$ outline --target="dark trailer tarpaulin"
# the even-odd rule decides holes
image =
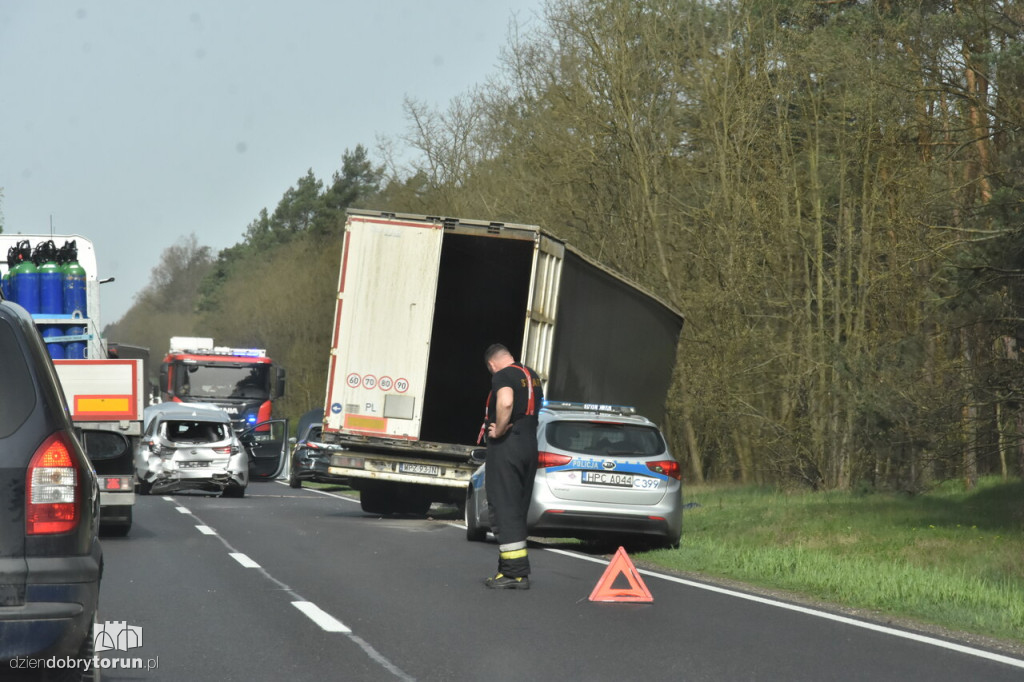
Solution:
[[[567,247],[561,277],[558,313],[547,394],[550,399],[636,406],[639,413],[663,425],[665,400],[672,376],[666,369],[674,366],[683,317],[656,298],[632,286],[624,286],[621,278],[586,259],[572,249]]]

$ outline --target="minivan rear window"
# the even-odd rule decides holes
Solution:
[[[8,437],[17,431],[32,413],[37,399],[36,388],[13,327],[7,320],[0,320],[0,439]]]
[[[558,449],[581,454],[620,457],[643,457],[659,455],[665,452],[665,443],[659,431],[655,427],[610,422],[572,421],[567,420],[548,422],[545,434],[548,444]]]

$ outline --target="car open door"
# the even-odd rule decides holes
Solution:
[[[273,480],[280,476],[283,471],[288,451],[288,419],[273,419],[257,423],[241,432],[239,438],[249,452],[249,465],[250,481]]]

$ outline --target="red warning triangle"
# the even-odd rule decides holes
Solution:
[[[653,602],[653,597],[624,548],[620,546],[593,590],[589,598],[590,601],[611,602]],[[631,586],[627,589],[612,587],[619,575],[623,575]]]

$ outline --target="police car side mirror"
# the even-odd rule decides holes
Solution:
[[[484,464],[486,457],[486,449],[482,448],[472,449],[470,457],[470,462],[476,464]]]

